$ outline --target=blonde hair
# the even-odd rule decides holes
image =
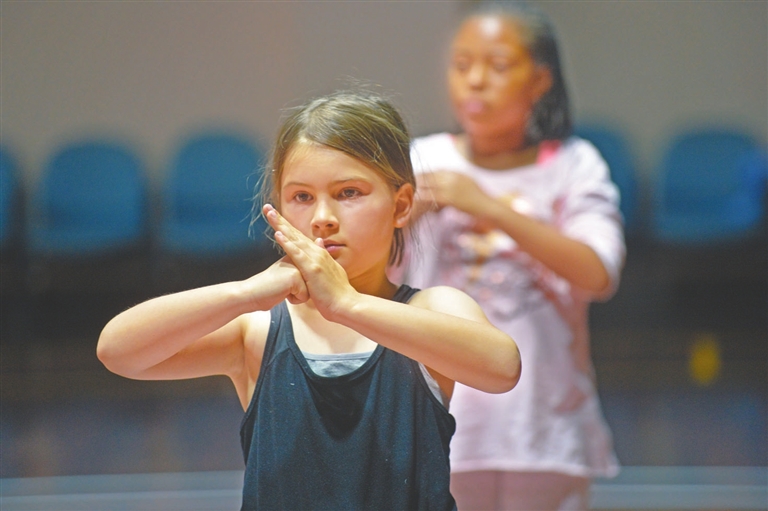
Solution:
[[[290,111],[282,123],[272,150],[270,167],[265,174],[260,192],[257,196],[254,211],[260,214],[262,201],[272,203],[279,209],[279,188],[285,164],[292,148],[299,143],[312,143],[338,150],[361,162],[378,173],[396,190],[407,183],[415,188],[416,184],[410,154],[410,135],[400,114],[387,98],[370,91],[339,91],[329,95],[318,98]],[[401,263],[405,246],[404,234],[402,228],[395,228],[393,243],[388,264],[397,265]]]

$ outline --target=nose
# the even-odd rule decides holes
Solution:
[[[338,219],[334,211],[332,204],[327,199],[317,199],[312,219],[312,230],[314,236],[321,237],[334,232],[338,229]]]
[[[487,76],[487,67],[481,62],[474,62],[470,67],[467,72],[466,77],[467,82],[469,86],[476,89],[481,88],[485,85]]]

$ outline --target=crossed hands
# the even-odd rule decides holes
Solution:
[[[294,304],[304,303],[311,298],[319,311],[326,319],[330,319],[335,311],[341,306],[342,298],[350,296],[356,292],[349,282],[346,272],[342,266],[334,260],[325,248],[321,238],[312,240],[292,225],[271,205],[267,204],[263,208],[264,216],[275,231],[275,240],[287,254],[262,273],[271,277],[274,287],[272,297],[275,303],[285,299]]]

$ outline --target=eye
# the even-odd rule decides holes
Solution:
[[[512,62],[507,59],[494,59],[491,63],[493,70],[500,73],[505,72],[512,67]]]
[[[344,188],[339,192],[339,197],[343,199],[353,199],[361,196],[363,194],[360,190],[353,188]]]
[[[464,72],[468,70],[471,65],[471,59],[465,56],[454,56],[452,60],[451,64],[453,68],[460,72]]]
[[[305,192],[298,192],[294,194],[293,199],[294,201],[302,203],[305,202],[309,202],[312,198],[312,197],[309,193]]]

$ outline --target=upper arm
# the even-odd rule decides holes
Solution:
[[[158,380],[185,379],[216,375],[232,375],[242,364],[244,356],[244,342],[247,314],[238,317],[216,330],[198,339],[165,360],[133,376],[135,379]]]
[[[610,296],[618,284],[626,252],[621,214],[619,207],[619,190],[611,180],[607,165],[598,152],[590,145],[574,146],[575,163],[569,174],[568,194],[563,202],[560,223],[564,234],[588,246],[596,255],[606,272],[609,280],[607,288],[596,294],[595,298]]]
[[[448,314],[458,317],[486,324],[491,324],[482,309],[476,301],[466,293],[456,288],[448,286],[433,286],[435,287],[426,288],[415,294],[409,303],[412,305],[437,312]]]
[[[447,286],[436,286],[419,291],[408,304],[437,312],[449,314],[461,318],[486,324],[490,323],[479,305],[469,295],[455,288]],[[450,399],[453,393],[455,381],[427,366],[428,371],[437,382],[444,394]]]
[[[202,337],[162,362],[145,370],[134,378],[151,380],[182,379],[216,375],[225,375],[234,379],[245,367],[260,364],[270,320],[270,311],[258,311],[239,316],[218,329]]]
[[[253,393],[260,368],[270,322],[270,311],[258,311],[241,315],[215,331],[202,337],[169,358],[132,377],[144,380],[167,380],[186,379],[217,375],[226,375],[232,380],[242,406],[246,409]]]

